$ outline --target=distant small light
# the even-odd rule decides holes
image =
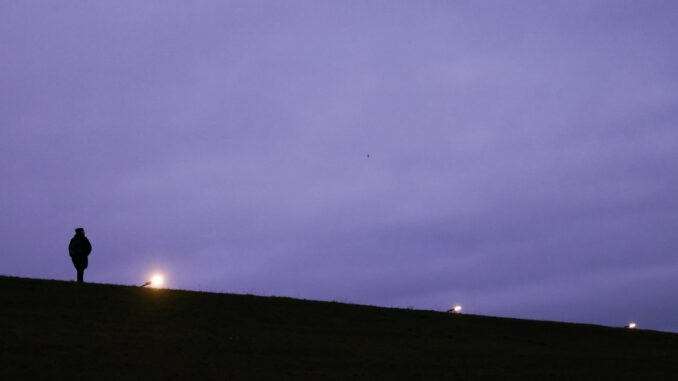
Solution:
[[[462,306],[460,305],[454,305],[451,309],[446,312],[453,313],[461,313],[462,309]]]
[[[638,325],[634,322],[629,323],[626,327],[626,328],[631,329],[635,329],[637,326]]]

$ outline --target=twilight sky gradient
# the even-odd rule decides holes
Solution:
[[[165,271],[170,287],[295,297],[444,310],[459,302],[470,313],[621,325],[636,319],[643,328],[678,331],[678,3],[674,1],[251,1],[68,1],[5,1],[0,4],[0,274],[70,280],[76,276],[65,249],[75,227],[84,225],[94,248],[86,278],[95,282],[141,284],[153,270]]]

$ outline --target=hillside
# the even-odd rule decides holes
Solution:
[[[279,298],[169,290],[144,289],[135,287],[0,277],[0,380],[45,379],[148,379],[293,380],[307,379],[326,380],[391,380],[395,379],[430,380],[669,380],[678,375],[678,334],[597,326],[461,315]]]

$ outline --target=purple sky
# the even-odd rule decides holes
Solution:
[[[674,1],[305,1],[5,1],[0,4],[0,274],[73,280],[75,274],[65,249],[75,227],[84,225],[94,247],[86,280],[140,285],[155,269],[166,273],[170,287],[296,297],[441,310],[460,302],[469,313],[622,325],[636,319],[640,327],[678,331],[678,3]]]

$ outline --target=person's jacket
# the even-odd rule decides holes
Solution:
[[[71,240],[68,247],[69,251],[69,255],[72,257],[87,257],[91,252],[92,248],[91,244],[86,236],[76,234]]]

